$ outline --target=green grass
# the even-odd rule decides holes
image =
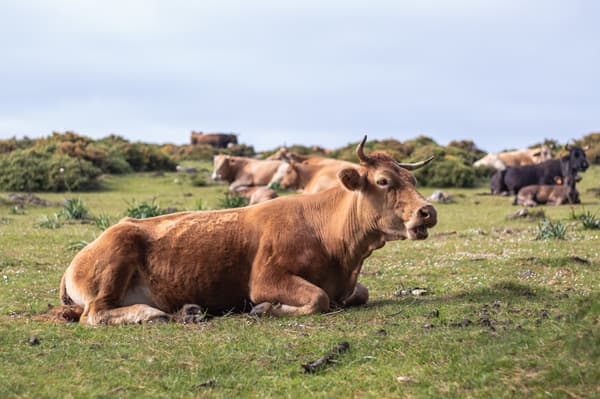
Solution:
[[[317,397],[415,398],[600,397],[600,233],[584,228],[580,220],[573,220],[570,206],[543,207],[547,217],[568,227],[565,240],[535,240],[539,222],[505,217],[516,210],[510,198],[481,195],[488,187],[450,190],[457,201],[438,205],[439,222],[427,240],[394,242],[375,252],[365,263],[360,279],[370,290],[369,305],[330,314],[301,317],[256,319],[245,315],[226,315],[198,325],[171,324],[112,327],[49,323],[34,318],[47,310],[48,304],[58,305],[58,281],[78,248],[102,233],[96,224],[65,224],[57,229],[38,228],[41,216],[60,212],[60,207],[26,207],[24,213],[13,213],[9,204],[0,206],[0,288],[0,397],[159,397],[223,397],[288,398]],[[113,223],[125,215],[129,202],[157,200],[161,206],[180,209],[217,208],[226,186],[222,185],[194,186],[171,172],[160,177],[144,174],[105,177],[106,190],[79,194],[92,215],[103,215]],[[600,181],[600,167],[588,169],[579,187],[583,204],[574,211],[599,214],[600,200],[585,192]],[[342,341],[348,341],[351,349],[337,357],[337,362],[310,376],[300,366],[333,350]],[[421,286],[429,292],[423,296],[394,296],[397,290]],[[65,199],[65,194],[43,193],[40,197],[57,203]],[[39,339],[39,346],[27,343],[33,336]],[[425,188],[421,193],[430,195],[435,189]]]

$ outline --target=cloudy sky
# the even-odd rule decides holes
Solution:
[[[0,7],[0,138],[49,135],[52,131],[72,130],[98,139],[113,132],[134,141],[187,143],[191,130],[237,132],[241,141],[262,149],[296,143],[337,147],[362,137],[408,139],[424,133],[443,144],[453,139],[471,139],[487,151],[523,147],[550,137],[565,141],[600,129],[600,1],[494,0],[337,1],[121,0],[86,1],[50,0],[45,1],[1,0]]]

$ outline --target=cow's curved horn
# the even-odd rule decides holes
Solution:
[[[356,149],[356,153],[361,164],[364,164],[369,163],[369,157],[365,155],[364,150],[364,145],[367,139],[367,135],[365,135],[363,139],[358,145]]]
[[[415,163],[403,163],[397,162],[398,166],[399,166],[410,171],[415,170],[424,166],[431,162],[431,161],[436,157],[432,156],[427,159],[423,161]]]

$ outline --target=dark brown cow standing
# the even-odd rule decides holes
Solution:
[[[416,181],[409,171],[427,164],[431,159],[415,164],[401,164],[385,154],[378,153],[367,156],[362,152],[366,137],[357,148],[361,169],[347,168],[339,172],[340,185],[322,193],[282,197],[258,205],[230,210],[179,213],[141,220],[126,218],[110,228],[76,255],[63,277],[60,290],[61,301],[82,313],[80,321],[94,325],[151,322],[165,319],[186,304],[196,304],[212,314],[243,307],[249,302],[256,304],[254,313],[278,315],[303,315],[327,311],[333,303],[349,306],[363,304],[368,300],[368,289],[357,282],[364,259],[388,241],[404,239],[426,239],[429,229],[437,223],[436,211],[415,188]]]
[[[227,148],[229,144],[236,144],[238,143],[236,134],[229,134],[217,133],[205,134],[201,132],[192,132],[191,135],[191,141],[190,139],[192,145],[199,145],[201,144],[208,145],[219,148]]]

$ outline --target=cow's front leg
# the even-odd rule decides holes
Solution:
[[[325,312],[329,309],[330,303],[329,297],[325,291],[317,286],[298,276],[292,275],[286,275],[275,278],[272,276],[266,281],[264,280],[256,281],[251,284],[250,300],[257,305],[250,314],[263,315],[271,314],[275,316],[298,315],[305,315]]]
[[[363,285],[357,282],[353,292],[349,297],[342,301],[342,306],[356,306],[363,305],[367,303],[369,298],[369,293],[367,288]]]

